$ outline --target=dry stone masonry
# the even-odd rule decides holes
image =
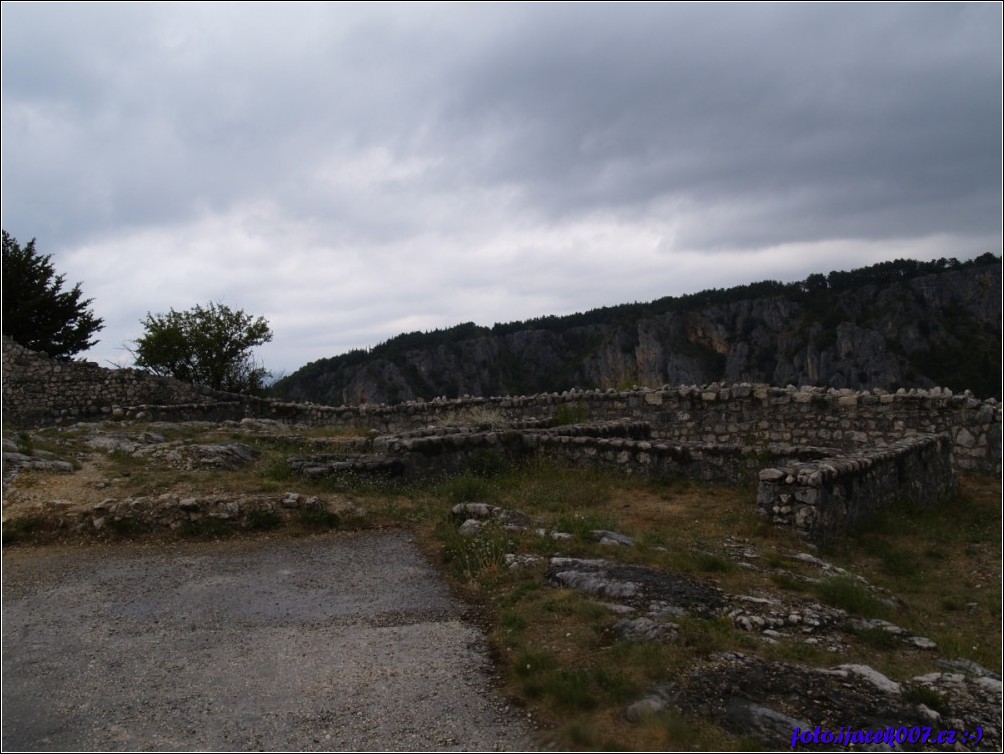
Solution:
[[[955,480],[951,466],[951,446],[947,435],[912,437],[896,443],[867,448],[853,455],[841,455],[759,471],[757,513],[779,524],[791,526],[811,540],[833,539],[880,509],[902,498],[909,498],[919,505],[928,505],[947,499],[955,490]]]
[[[566,391],[560,394],[446,399],[390,405],[327,406],[293,403],[222,393],[129,369],[111,370],[87,362],[57,362],[3,338],[3,408],[6,421],[23,427],[69,423],[97,418],[130,421],[215,421],[257,418],[304,425],[365,429],[372,434],[349,453],[334,452],[290,459],[293,470],[312,476],[350,471],[408,475],[455,472],[492,458],[512,459],[542,453],[572,465],[614,468],[630,474],[679,475],[713,481],[759,483],[758,512],[779,524],[792,526],[811,539],[824,539],[902,496],[925,505],[944,498],[954,490],[954,471],[1000,475],[1002,411],[1000,403],[942,389],[857,392],[831,388],[753,385],[664,386],[658,389]],[[473,423],[458,427],[457,417],[478,413],[505,417],[504,427]],[[556,420],[570,417],[578,423],[555,427]]]
[[[7,336],[3,336],[3,413],[6,420],[19,426],[45,426],[67,421],[101,418],[125,418],[126,413],[121,407],[145,403],[163,404],[178,407],[188,404],[207,406],[234,400],[235,396],[132,369],[108,369],[92,362],[53,360],[46,355],[23,348]]]

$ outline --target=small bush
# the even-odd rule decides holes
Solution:
[[[340,525],[340,518],[336,513],[323,509],[306,509],[299,512],[297,518],[299,524],[305,528],[317,530],[324,530],[336,528]]]
[[[209,517],[198,520],[185,522],[180,528],[179,532],[182,536],[190,538],[219,538],[231,535],[234,531],[231,527],[225,520],[214,517]]]
[[[486,525],[474,536],[464,536],[454,530],[445,536],[443,551],[444,561],[449,564],[455,575],[470,581],[486,573],[498,574],[505,566],[505,554],[512,551],[513,545],[507,533],[494,525]]]
[[[30,540],[35,535],[45,531],[48,525],[45,519],[40,516],[27,516],[16,520],[5,523],[2,528],[2,544],[7,545]]]
[[[469,472],[453,478],[443,484],[443,493],[452,503],[479,502],[494,499],[496,490],[493,484],[489,480]]]
[[[108,522],[108,527],[116,536],[126,538],[139,534],[143,528],[137,519],[130,517],[114,518]]]
[[[248,513],[247,518],[247,528],[257,531],[261,531],[274,529],[280,526],[282,522],[281,516],[274,511],[264,510],[256,510]]]
[[[893,650],[899,648],[901,645],[900,639],[894,634],[879,627],[871,627],[853,631],[854,634],[870,647],[880,650]]]
[[[904,578],[922,575],[919,560],[915,555],[909,552],[890,548],[886,548],[882,552],[881,556],[883,572],[891,576]]]
[[[30,434],[22,431],[18,433],[17,440],[17,450],[24,455],[31,456],[34,454],[34,441]]]

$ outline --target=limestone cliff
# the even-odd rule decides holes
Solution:
[[[273,394],[284,399],[332,404],[391,403],[419,398],[521,394],[579,388],[704,384],[714,381],[830,386],[860,389],[945,386],[957,391],[971,389],[978,397],[1001,397],[1001,259],[988,254],[968,263],[942,260],[927,263],[899,260],[856,271],[814,275],[794,285],[769,282],[587,312],[486,328],[469,323],[444,331],[401,335],[367,352],[358,351],[309,364],[276,384]]]

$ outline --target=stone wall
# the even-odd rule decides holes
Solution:
[[[443,422],[472,408],[496,411],[513,418],[548,419],[567,408],[591,420],[612,420],[626,417],[650,423],[655,438],[674,443],[736,444],[754,448],[782,444],[858,449],[876,442],[891,443],[913,434],[948,434],[952,440],[952,460],[959,471],[1001,475],[1002,409],[995,399],[983,401],[969,394],[955,395],[946,389],[860,392],[810,387],[774,387],[763,385],[714,385],[702,387],[686,386],[626,391],[573,391],[529,396],[449,399],[393,405],[332,406],[297,404],[235,396],[229,402],[176,405],[123,405],[117,413],[129,418],[160,421],[257,417],[293,423],[350,428],[367,428],[382,433],[397,433]]]
[[[53,360],[46,355],[28,350],[4,335],[3,340],[3,412],[5,420],[19,426],[35,426],[87,419],[125,417],[124,407],[142,403],[173,405],[186,404],[214,404],[231,396],[168,378],[160,377],[133,369],[108,369],[91,362]],[[231,413],[243,411],[238,400],[231,409]]]
[[[281,523],[306,519],[309,526],[311,513],[319,523],[333,521],[328,506],[318,498],[289,492],[275,495],[213,494],[187,498],[166,494],[155,497],[136,496],[119,499],[109,497],[98,503],[80,503],[69,500],[51,500],[46,503],[46,516],[56,521],[57,527],[73,531],[95,532],[106,530],[121,534],[170,530],[180,530],[184,533],[219,533],[224,524],[254,531],[271,528]]]
[[[858,392],[828,388],[752,385],[681,386],[625,391],[568,391],[564,393],[508,397],[445,399],[394,405],[328,406],[288,403],[220,393],[131,370],[106,370],[95,364],[51,361],[4,338],[3,415],[17,425],[36,425],[106,417],[160,421],[266,418],[290,423],[371,429],[383,434],[404,432],[442,423],[471,409],[494,412],[514,420],[545,420],[564,412],[591,422],[630,419],[650,424],[652,439],[674,445],[715,445],[762,449],[778,445],[835,447],[853,451],[877,443],[893,443],[915,434],[948,434],[955,470],[1001,475],[1002,406],[994,399],[983,401],[969,394],[955,395],[945,389]]]
[[[291,468],[309,476],[349,471],[417,476],[455,472],[481,464],[541,453],[575,466],[617,469],[623,473],[659,476],[673,475],[723,482],[759,481],[758,511],[814,540],[824,540],[903,496],[922,505],[947,498],[954,488],[954,470],[1001,474],[1001,406],[994,400],[981,401],[970,394],[954,395],[946,390],[884,392],[741,385],[680,386],[626,391],[582,391],[515,397],[445,399],[396,405],[328,406],[288,403],[217,392],[133,370],[109,370],[92,363],[54,361],[3,338],[3,407],[5,420],[19,426],[54,424],[99,418],[148,421],[271,419],[288,423],[366,429],[373,434],[353,453],[290,459]],[[554,426],[556,418],[579,418],[578,424]]]
[[[908,499],[920,507],[948,499],[956,489],[951,463],[951,444],[947,435],[913,438],[889,445],[872,447],[852,455],[841,455],[808,462],[766,468],[760,471],[756,513],[778,524],[791,527],[811,541],[826,541],[839,536],[897,500]]]

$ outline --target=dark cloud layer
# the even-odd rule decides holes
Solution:
[[[786,206],[803,218],[808,211],[815,229],[777,226],[775,239],[766,238],[762,228],[752,228],[751,245],[830,236],[993,230],[999,181],[1000,121],[999,7],[938,6],[906,8],[816,6],[718,8],[716,13],[696,6],[651,6],[621,15],[606,7],[585,7],[571,20],[557,8],[544,19],[533,18],[487,53],[464,81],[453,108],[474,115],[455,119],[499,134],[500,149],[484,157],[483,174],[525,186],[535,205],[572,213],[586,206],[634,206],[668,195],[711,204],[768,200],[777,221]],[[728,227],[706,237],[694,231],[694,243],[743,244],[743,228]],[[959,197],[972,209],[960,213]]]
[[[516,318],[530,316],[503,277],[521,269],[511,260],[533,258],[556,275],[532,306],[586,307],[643,297],[646,291],[611,290],[612,301],[579,300],[565,280],[580,276],[613,280],[612,251],[654,268],[671,257],[684,269],[696,255],[747,253],[763,268],[769,252],[834,254],[817,265],[837,268],[836,242],[854,242],[864,263],[877,243],[963,257],[1001,248],[1001,4],[542,4],[466,5],[282,4],[112,5],[3,3],[3,227],[18,236],[35,237],[87,270],[115,267],[106,260],[143,240],[146,249],[209,263],[191,236],[212,231],[235,247],[217,269],[230,270],[282,238],[291,270],[316,267],[324,278],[348,280],[350,291],[370,290],[369,278],[403,269],[401,285],[430,270],[464,289],[468,284]],[[457,321],[495,314],[445,307],[404,289],[391,295],[403,309],[382,315],[387,323]],[[211,285],[200,279],[191,294],[246,296],[256,283]],[[779,277],[814,264],[774,255],[780,267],[755,277]],[[575,276],[558,272],[571,259],[582,266]]]

